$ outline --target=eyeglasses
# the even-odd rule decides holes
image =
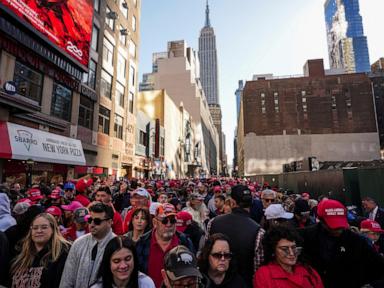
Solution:
[[[89,217],[87,221],[90,225],[92,222],[93,221],[95,225],[99,225],[104,221],[110,220],[110,218],[101,219],[99,218],[95,218]]]
[[[50,226],[48,225],[34,225],[30,227],[32,230],[36,231],[40,229],[42,230],[46,230],[49,229]]]
[[[262,200],[268,203],[274,203],[275,201],[275,199],[262,198]]]
[[[175,224],[177,221],[178,220],[174,217],[165,217],[163,218],[155,218],[159,221],[164,225],[166,225],[170,222],[171,224]]]
[[[200,282],[199,279],[191,279],[187,281],[183,281],[183,279],[175,281],[170,281],[171,283],[171,287],[176,288],[196,288],[198,287]]]
[[[225,253],[226,252],[221,253],[217,252],[218,253],[211,253],[210,255],[214,258],[218,260],[222,260],[220,259],[224,258],[224,260],[228,260],[232,259],[233,255],[231,252]]]
[[[301,254],[303,248],[302,247],[290,246],[279,246],[281,247],[276,247],[283,252],[285,256],[288,256],[294,254],[292,255],[297,256]]]

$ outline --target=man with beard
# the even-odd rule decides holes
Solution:
[[[167,203],[165,203],[158,206],[153,221],[153,229],[144,234],[138,241],[136,245],[137,255],[138,253],[139,270],[151,277],[157,287],[160,287],[162,280],[161,270],[164,269],[164,264],[163,260],[168,251],[179,245],[185,245],[191,252],[195,252],[191,241],[185,234],[181,233],[176,230],[176,211],[174,205]]]
[[[74,287],[78,288],[89,287],[97,281],[97,275],[103,256],[106,245],[110,240],[116,236],[112,231],[112,227],[113,209],[109,206],[102,203],[97,203],[89,207],[90,215],[87,221],[89,224],[89,229],[90,233],[84,235],[75,240],[71,248],[66,261],[60,284],[62,288]]]

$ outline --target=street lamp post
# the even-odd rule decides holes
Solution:
[[[29,189],[32,185],[32,172],[33,172],[32,170],[33,166],[35,163],[33,159],[28,159],[26,160],[27,168],[28,168],[27,171],[27,186]]]

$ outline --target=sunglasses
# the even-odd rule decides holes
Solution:
[[[262,200],[268,203],[274,203],[275,201],[275,199],[267,199],[263,198]]]
[[[174,217],[166,217],[162,218],[157,218],[157,220],[161,222],[163,225],[167,225],[170,221],[171,224],[175,224],[177,221],[178,220]]]
[[[89,217],[87,221],[90,225],[93,221],[95,225],[99,225],[104,221],[110,220],[110,218],[101,219],[99,218],[95,218]]]
[[[222,253],[211,253],[210,255],[214,258],[218,260],[222,260],[220,259],[224,258],[224,260],[228,260],[232,259],[233,255],[231,252],[225,253],[226,252]]]
[[[303,248],[302,247],[290,246],[281,246],[276,248],[280,249],[283,252],[285,256],[293,255],[297,256],[301,254]]]

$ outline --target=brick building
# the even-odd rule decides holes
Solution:
[[[308,61],[304,67],[304,77],[273,79],[268,80],[260,78],[255,81],[247,81],[243,93],[238,126],[238,157],[240,174],[249,175],[265,173],[281,173],[283,164],[309,157],[316,157],[321,161],[329,161],[368,160],[379,159],[379,141],[377,131],[374,104],[370,79],[365,73],[329,75],[325,73],[322,59]]]

